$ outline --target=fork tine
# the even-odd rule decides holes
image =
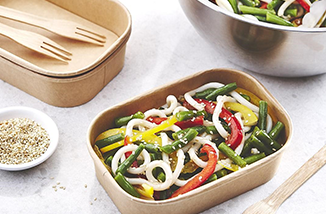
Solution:
[[[43,42],[42,46],[41,44],[41,48],[42,48],[54,54],[59,57],[60,57],[65,60],[71,60],[71,57],[66,54],[56,47],[51,45],[52,44],[49,44],[45,42]]]
[[[49,46],[40,46],[40,48],[36,49],[33,50],[36,51],[40,53],[48,56],[55,59],[59,60],[63,62],[68,63],[68,59],[66,59],[55,54],[51,51],[50,51],[48,47],[51,47]]]
[[[95,39],[94,38],[93,36],[86,32],[76,31],[75,34],[74,39],[78,39],[78,40],[90,43],[101,46],[105,46],[104,45],[106,41],[105,40],[103,41],[104,40],[99,41]]]
[[[86,27],[82,25],[80,25],[76,27],[78,29],[82,31],[87,32],[96,36],[102,38],[103,41],[105,41],[106,37],[105,35],[98,33],[94,31],[93,30]]]
[[[64,53],[60,54],[60,55],[64,55],[65,53],[66,57],[66,58],[70,58],[66,55],[72,55],[72,53],[57,43],[52,40],[47,38],[48,37],[43,37],[43,43],[48,44],[48,45],[53,47],[54,48],[55,48],[60,51]]]

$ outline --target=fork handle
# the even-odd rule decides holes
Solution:
[[[273,205],[278,207],[279,206],[290,196],[306,181],[315,173],[322,167],[325,165],[326,161],[326,145],[324,145],[320,150],[303,165],[290,177],[280,186],[268,197],[265,200],[268,204]]]
[[[2,17],[17,21],[27,24],[43,28],[45,28],[46,24],[48,21],[48,19],[31,14],[27,13],[21,11],[6,7],[2,6],[0,6],[0,17]]]

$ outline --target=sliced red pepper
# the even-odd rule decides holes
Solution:
[[[224,108],[222,108],[222,110],[219,116],[221,118],[226,122],[231,129],[231,133],[226,140],[225,144],[227,144],[233,149],[237,148],[240,144],[242,142],[243,136],[241,124],[239,122],[234,116],[233,114]],[[195,99],[196,102],[205,104],[205,111],[213,115],[216,105],[215,103],[204,99]],[[190,109],[194,109],[193,108],[188,102],[184,102],[183,104],[186,108]]]
[[[191,127],[203,125],[204,120],[204,116],[202,115],[200,116],[198,116],[192,119],[187,120],[183,121],[176,122],[175,125],[176,125],[182,129],[190,128]],[[151,117],[149,117],[146,119],[150,122],[154,123],[158,125],[167,119],[168,118]]]
[[[263,9],[267,9],[267,7],[268,3],[264,2],[261,2],[261,4],[260,8]]]
[[[184,194],[202,185],[214,172],[217,162],[217,155],[215,149],[211,146],[207,144],[206,144],[201,148],[201,153],[206,153],[208,157],[208,159],[206,167],[192,179],[185,184],[185,185],[181,187],[172,194],[170,198],[176,197],[179,195]]]
[[[310,7],[305,0],[297,0],[297,1],[308,13],[310,11]]]

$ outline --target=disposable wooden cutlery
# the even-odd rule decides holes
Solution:
[[[72,54],[67,50],[55,42],[46,37],[36,33],[28,31],[18,29],[8,26],[4,24],[0,23],[0,35],[6,36],[19,44],[24,46],[39,53],[43,54],[56,59],[66,62],[67,62],[72,59],[70,57]]]
[[[325,165],[326,161],[326,144],[311,158],[302,166],[289,178],[269,196],[265,199],[256,203],[245,210],[244,214],[270,214],[275,213],[281,204],[290,196],[306,181],[323,166]]]
[[[17,21],[44,29],[61,36],[76,40],[77,40],[103,46],[106,41],[106,37],[105,36],[90,29],[77,23],[65,20],[51,19],[46,18],[27,13],[10,8],[2,6],[0,6],[0,16],[6,18]]]

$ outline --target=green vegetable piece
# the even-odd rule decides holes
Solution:
[[[248,101],[250,102],[251,99],[250,96],[249,96],[245,94],[239,94]],[[256,15],[256,17],[257,17],[257,16]]]
[[[238,1],[236,0],[228,0],[234,12],[234,13],[239,14],[238,3]]]
[[[211,93],[204,98],[207,100],[215,100],[217,96],[221,95],[225,95],[231,92],[237,88],[237,86],[235,82],[234,83],[230,83],[221,87],[220,87],[216,89]]]
[[[236,164],[240,166],[241,167],[245,167],[247,164],[239,155],[224,142],[222,142],[218,147],[219,150],[229,158]]]
[[[132,115],[118,118],[115,120],[115,124],[118,128],[119,127],[126,125],[130,120],[135,119],[144,119],[145,117],[145,116],[142,112],[138,111],[138,112]]]
[[[296,17],[297,15],[297,8],[288,8],[284,11],[284,15],[287,16]]]
[[[281,145],[276,141],[270,138],[268,134],[263,130],[261,130],[256,133],[256,137],[264,143],[267,147],[271,147],[273,151],[276,151],[280,149],[281,147]]]
[[[215,90],[217,88],[209,88],[205,90],[200,92],[196,92],[195,97],[198,98],[202,98],[203,99],[204,98]]]
[[[115,174],[120,173],[123,175],[125,174],[127,170],[137,158],[145,147],[145,145],[144,144],[140,144],[136,150],[127,158],[121,163],[116,172],[117,173]]]
[[[109,166],[111,167],[112,159],[113,159],[113,155],[110,155],[112,156],[108,156],[105,160],[104,163]]]
[[[183,121],[193,118],[195,115],[194,111],[182,111],[177,113],[175,114],[177,115],[175,115],[178,121]]]
[[[228,173],[226,169],[222,169],[214,173],[218,176],[216,177],[220,178],[226,176]]]
[[[277,7],[281,5],[283,1],[281,0],[272,0],[271,2],[267,4],[267,9],[272,10],[273,10]]]
[[[206,131],[206,127],[204,126],[196,126],[192,127],[185,129],[172,133],[172,136],[174,140],[177,140],[183,137],[189,130],[189,129],[193,129],[197,131],[199,135],[200,134],[201,134]]]
[[[242,5],[239,5],[239,8],[242,13],[245,14],[257,15],[266,16],[267,13],[274,14],[275,14],[275,11],[273,10],[259,8]]]
[[[194,129],[190,128],[186,133],[181,139],[176,140],[170,144],[162,146],[161,149],[162,152],[169,154],[185,146],[189,142],[195,138],[198,134],[198,132]]]
[[[244,5],[251,7],[255,7],[259,5],[259,2],[252,0],[240,0],[240,2]]]
[[[266,130],[267,116],[267,112],[268,106],[266,101],[260,100],[259,103],[259,112],[258,123],[258,127],[262,130]]]
[[[279,135],[283,129],[284,128],[284,124],[282,122],[278,121],[274,126],[272,129],[268,134],[269,135],[271,139],[276,140],[278,139]]]
[[[252,147],[251,140],[250,142],[250,137],[245,141],[243,149],[240,155],[242,156],[246,156],[249,152],[250,154],[250,151]],[[251,134],[251,136],[255,136],[256,132],[260,130],[258,127],[259,126],[255,126]]]
[[[166,177],[164,172],[160,172],[157,177],[157,180],[162,181],[160,182],[165,182]]]
[[[126,191],[126,192],[135,197],[140,198],[140,194],[137,191],[126,179],[119,171],[115,177],[115,181],[119,184],[120,187]]]
[[[280,25],[289,26],[295,26],[292,23],[276,15],[269,12],[266,15],[266,21],[272,23]]]
[[[266,22],[266,16],[256,15],[254,15],[259,21]]]
[[[159,151],[159,146],[157,144],[153,144],[150,143],[146,144],[145,143],[145,148],[148,152],[153,153],[158,153]]]
[[[205,182],[205,184],[216,180],[218,179],[218,177],[214,172]]]
[[[248,165],[253,163],[265,157],[266,157],[265,153],[257,153],[259,154],[255,154],[248,157],[244,158],[244,160]]]
[[[273,153],[273,150],[270,148],[266,146],[265,145],[265,144],[258,139],[255,135],[251,135],[248,139],[248,141],[251,145],[253,147],[257,149],[261,152],[263,152],[267,155],[269,155]]]
[[[104,147],[112,144],[122,140],[124,139],[124,134],[120,133],[118,134],[109,136],[109,137],[96,141],[95,144],[96,146],[97,144],[98,148],[102,148]]]

